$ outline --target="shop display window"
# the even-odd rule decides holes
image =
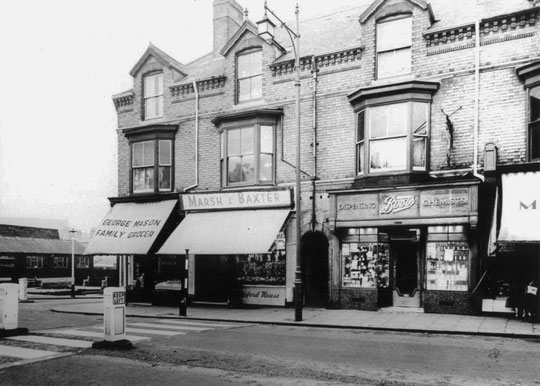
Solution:
[[[426,255],[427,261],[427,290],[433,290],[464,291],[468,291],[470,259],[470,250],[467,242],[453,241],[441,241],[437,242],[428,242]]]
[[[286,275],[286,257],[284,252],[280,251],[276,251],[268,254],[253,254],[237,256],[238,269],[239,275],[239,280],[241,284],[260,285],[285,285]]]
[[[343,272],[343,287],[354,287],[365,288],[388,287],[389,283],[389,256],[388,254],[389,248],[388,244],[382,243],[342,243],[342,250]]]

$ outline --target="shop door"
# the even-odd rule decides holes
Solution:
[[[302,264],[303,280],[305,291],[304,297],[306,306],[313,307],[324,307],[327,305],[328,289],[328,250],[329,246],[328,241],[324,233],[318,231],[314,232],[309,231],[303,236],[301,241],[302,245]]]
[[[394,279],[393,306],[402,307],[420,307],[420,294],[419,271],[419,243],[415,242],[394,242],[391,246],[393,252],[394,268]]]
[[[195,291],[194,298],[196,301],[217,302],[227,302],[227,277],[222,273],[226,272],[227,266],[226,256],[208,255],[196,255],[195,274]]]

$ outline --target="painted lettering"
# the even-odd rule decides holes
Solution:
[[[536,210],[536,200],[534,200],[528,205],[527,205],[521,201],[520,200],[520,204],[519,209],[522,210]]]

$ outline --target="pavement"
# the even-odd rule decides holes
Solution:
[[[540,339],[540,324],[525,322],[508,315],[488,314],[480,316],[445,314],[434,314],[419,312],[406,312],[396,309],[373,311],[315,308],[304,307],[302,321],[295,322],[295,309],[280,307],[253,307],[231,308],[221,305],[199,304],[187,307],[187,316],[179,316],[179,307],[155,306],[143,303],[129,303],[126,309],[126,316],[131,317],[187,319],[255,324],[263,324],[297,326],[329,328],[360,329],[365,330],[441,334],[473,335],[533,339]],[[73,302],[52,308],[56,312],[96,315],[103,315],[103,298],[95,293],[71,298]],[[41,293],[29,293],[29,300],[42,298],[49,295]]]

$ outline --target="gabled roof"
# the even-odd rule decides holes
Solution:
[[[152,56],[165,66],[175,70],[181,74],[185,76],[187,73],[184,65],[161,50],[155,46],[150,42],[146,51],[135,65],[130,72],[130,76],[135,76],[140,69],[149,57]]]
[[[371,5],[360,15],[359,20],[361,24],[365,23],[377,10],[382,5],[383,5],[386,0],[376,0],[371,3]],[[432,23],[435,19],[431,7],[426,1],[422,0],[406,0],[424,10],[429,10]]]
[[[254,34],[257,38],[261,40],[261,42],[265,42],[265,40],[261,38],[258,34],[258,30],[256,25],[252,21],[246,20],[233,35],[225,45],[219,52],[225,57],[229,51],[238,43],[246,32],[250,32]]]

